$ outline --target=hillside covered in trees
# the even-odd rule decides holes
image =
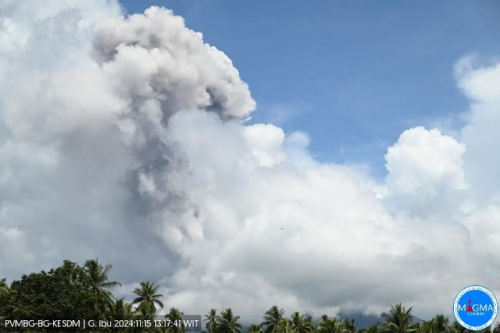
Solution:
[[[159,293],[159,285],[149,281],[141,282],[139,287],[133,290],[132,302],[127,302],[124,298],[117,299],[112,292],[113,287],[120,286],[119,282],[110,280],[108,276],[112,267],[108,265],[103,266],[98,260],[89,260],[82,266],[66,260],[62,265],[47,272],[33,273],[25,275],[9,284],[5,279],[0,280],[0,332],[14,332],[5,327],[5,320],[134,320],[150,320],[160,315],[170,321],[182,322],[183,312],[173,307],[164,312],[163,295]],[[284,309],[274,306],[264,313],[262,322],[252,324],[245,329],[241,328],[243,320],[229,308],[221,310],[211,309],[203,318],[204,333],[383,333],[469,333],[456,322],[451,322],[446,316],[439,314],[430,320],[418,322],[412,314],[412,308],[408,308],[401,304],[396,304],[380,315],[380,322],[368,328],[358,329],[357,324],[354,320],[336,318],[326,314],[318,318],[296,312],[287,314]],[[160,332],[183,333],[188,329],[180,326],[168,328],[101,328],[92,332]],[[50,328],[42,330],[16,330],[15,332],[66,332],[58,328]],[[500,333],[500,323],[493,328],[493,333]],[[71,332],[84,331],[81,329],[70,329]],[[490,332],[490,328],[482,332]]]

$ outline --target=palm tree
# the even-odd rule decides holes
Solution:
[[[283,319],[285,312],[283,309],[279,309],[277,306],[273,306],[265,313],[264,318],[264,322],[261,324],[266,327],[265,332],[266,333],[273,333],[276,328],[280,324]]]
[[[140,310],[144,315],[148,315],[153,316],[156,312],[156,304],[162,309],[164,305],[159,299],[163,297],[163,295],[158,293],[158,290],[160,286],[155,284],[154,282],[147,281],[140,283],[141,288],[136,288],[133,292],[137,297],[133,300],[132,304],[139,304],[137,310]]]
[[[325,314],[323,315],[322,315],[320,320],[316,328],[317,331],[319,332],[325,329],[323,328],[326,324],[329,319],[327,315]]]
[[[260,323],[259,325],[253,324],[254,325],[250,325],[248,329],[247,333],[263,333],[262,330],[262,326]]]
[[[314,326],[313,319],[311,315],[306,315],[304,320],[306,327],[311,331],[309,332],[314,332]]]
[[[142,321],[142,322],[151,321],[154,319],[155,312],[153,312],[154,306],[150,306],[144,305],[146,306],[140,306],[136,308],[133,314],[133,320]],[[129,328],[124,332],[137,333],[164,333],[168,331],[168,329],[164,327],[152,327],[148,328],[140,327],[132,327],[134,328]]]
[[[448,331],[449,329],[449,319],[442,314],[437,314],[433,319],[434,327],[436,332],[439,333],[443,333]]]
[[[383,321],[384,328],[384,332],[397,333],[411,333],[416,331],[412,324],[413,324],[413,317],[411,314],[412,308],[406,309],[401,303],[391,307],[390,311],[387,313],[385,312],[381,314]]]
[[[342,322],[341,321],[342,331],[346,332],[355,333],[357,329],[353,319],[349,320],[348,318],[344,318]]]
[[[437,333],[436,330],[436,325],[434,319],[434,318],[429,321],[425,321],[421,323],[414,324],[413,326],[418,333]]]
[[[363,329],[358,332],[363,333],[380,333],[379,325],[378,324],[373,326],[372,326],[366,329]]]
[[[217,321],[216,323],[217,315],[217,310],[212,308],[207,315],[205,315],[206,328],[207,332],[208,333],[216,333],[217,331]]]
[[[240,317],[238,316],[234,316],[232,310],[229,308],[221,312],[220,316],[217,316],[217,320],[216,318],[218,328],[217,332],[220,333],[241,333],[241,326],[238,322],[238,321]]]
[[[0,280],[0,295],[3,294],[8,294],[10,290],[10,288],[5,278],[4,278]]]
[[[132,304],[130,303],[125,302],[123,298],[116,300],[110,309],[109,314],[111,319],[116,320],[126,320],[131,318],[133,313],[132,308]]]
[[[183,313],[181,312],[177,309],[173,307],[172,307],[169,312],[165,316],[165,317],[171,324],[169,328],[168,327],[168,332],[173,332],[178,333],[185,332],[185,328],[183,324]]]
[[[139,305],[135,310],[133,313],[135,319],[140,320],[146,321],[147,320],[152,320],[155,315],[156,311],[155,313],[154,307],[146,305],[143,306]]]
[[[323,315],[319,324],[318,325],[317,329],[318,333],[342,333],[342,327],[341,325],[336,318],[330,319],[327,315]]]
[[[280,321],[279,325],[275,328],[275,332],[278,333],[296,333],[293,327],[292,321],[284,317],[284,319]]]
[[[123,298],[116,300],[110,309],[108,315],[108,319],[113,321],[118,320],[129,320],[133,318],[132,304],[125,302]],[[117,328],[112,328],[112,332],[129,332],[131,331],[127,328],[115,327]]]
[[[112,292],[107,288],[110,288],[121,285],[119,282],[113,281],[108,281],[108,274],[112,267],[113,266],[109,264],[104,267],[99,263],[98,259],[85,261],[84,270],[86,274],[86,279],[90,286],[91,290],[95,296],[95,307],[96,315],[102,314],[113,305],[113,297]]]
[[[310,322],[302,315],[298,312],[294,312],[291,317],[291,321],[292,325],[293,328],[296,333],[311,333],[312,331],[312,327]]]
[[[3,329],[5,326],[5,319],[7,319],[9,315],[13,313],[15,310],[11,304],[9,299],[12,295],[11,290],[5,278],[4,278],[0,280],[0,329]]]

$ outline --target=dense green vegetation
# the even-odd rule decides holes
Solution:
[[[63,265],[48,272],[33,273],[29,275],[23,275],[20,280],[14,281],[9,285],[5,279],[0,280],[0,332],[10,332],[3,326],[4,320],[55,320],[59,319],[70,320],[111,320],[152,319],[164,306],[158,285],[148,281],[143,282],[133,292],[134,298],[131,302],[114,298],[111,289],[121,284],[108,278],[112,265],[103,266],[98,260],[89,260],[82,267],[70,261],[65,261]],[[287,316],[285,310],[274,306],[264,313],[262,322],[251,325],[247,328],[247,333],[469,333],[456,322],[450,323],[448,318],[443,315],[437,315],[429,321],[416,322],[412,314],[412,308],[407,308],[401,304],[396,304],[389,311],[381,314],[381,322],[367,329],[358,329],[354,320],[341,319],[325,315],[315,319],[310,316],[294,312]],[[212,308],[204,318],[205,333],[242,333],[242,327],[240,318],[229,308],[219,312]],[[122,332],[126,333],[153,332],[183,333],[187,330],[182,327],[167,328],[102,328],[92,332]],[[78,329],[69,329],[52,328],[43,330],[17,329],[17,332],[78,332]],[[182,319],[184,313],[172,307],[164,317],[168,320],[175,321]],[[493,332],[500,333],[500,325],[497,324]]]

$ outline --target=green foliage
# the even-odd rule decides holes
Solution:
[[[253,324],[255,325],[250,325],[248,329],[247,333],[262,333],[262,325],[257,325]]]
[[[241,326],[238,321],[240,317],[238,316],[234,316],[232,310],[229,308],[221,312],[220,316],[218,316],[216,320],[218,329],[217,332],[220,333],[241,333]]]
[[[363,329],[358,332],[362,333],[380,333],[380,329],[379,325],[375,325],[368,328],[364,329]]]
[[[84,278],[89,286],[89,290],[92,292],[94,301],[94,318],[99,319],[104,318],[104,315],[113,305],[114,300],[111,291],[107,288],[110,288],[121,285],[119,282],[113,281],[108,281],[108,274],[113,265],[107,265],[104,267],[99,263],[98,259],[86,261],[84,267]]]
[[[277,306],[273,306],[265,313],[264,318],[264,320],[262,324],[265,329],[265,333],[273,333],[275,330],[280,324],[283,321],[285,312],[283,309],[279,309]]]
[[[308,317],[306,317],[298,312],[293,312],[291,318],[292,327],[295,333],[310,333],[313,331],[313,327],[312,318]]]
[[[323,315],[319,324],[318,323],[317,332],[320,333],[348,333],[349,331],[342,324],[342,322],[338,321],[337,318],[330,318],[326,315]]]
[[[10,309],[12,305],[11,298],[11,291],[10,287],[7,282],[6,279],[1,279],[0,282],[0,328],[4,327],[3,326],[3,319],[5,319],[8,312],[11,311]]]
[[[3,310],[3,316],[12,319],[45,319],[49,320],[60,319],[90,319],[94,314],[93,310],[94,296],[91,292],[88,283],[85,278],[85,273],[83,269],[74,263],[65,261],[61,267],[49,271],[48,273],[44,271],[22,276],[21,280],[15,281],[11,284],[8,300],[8,304]]]
[[[207,333],[216,333],[217,331],[217,310],[215,309],[210,309],[209,313],[205,316],[205,320]],[[254,332],[252,333],[256,333],[258,332]]]
[[[283,318],[275,329],[274,332],[279,333],[295,333],[295,329],[294,329],[292,321],[287,318]]]
[[[183,313],[181,312],[177,309],[173,307],[172,307],[169,312],[165,316],[165,318],[171,322],[178,322],[182,323]],[[172,325],[168,330],[168,332],[175,333],[183,333],[187,332],[183,324],[179,326],[177,325]]]
[[[108,319],[113,320],[125,320],[132,319],[133,315],[133,313],[132,304],[130,303],[125,302],[123,298],[116,300],[109,309],[107,316]]]
[[[439,333],[443,333],[448,331],[449,321],[450,320],[443,315],[441,314],[437,314],[432,320],[434,327],[435,332]]]
[[[81,267],[67,260],[59,267],[46,272],[34,273],[22,276],[20,280],[14,281],[9,285],[5,279],[0,279],[0,319],[58,320],[56,319],[74,320],[103,319],[109,320],[152,319],[158,310],[164,307],[158,285],[149,281],[141,282],[139,287],[134,290],[135,299],[131,302],[126,302],[123,298],[116,300],[112,293],[112,288],[121,284],[116,281],[110,281],[108,276],[112,266],[108,265],[103,266],[96,260],[89,260]],[[264,320],[261,324],[249,326],[247,333],[472,333],[456,322],[450,323],[448,318],[440,313],[428,321],[415,323],[411,307],[407,309],[401,304],[396,304],[387,312],[381,313],[381,323],[365,329],[358,330],[353,320],[345,319],[341,320],[323,315],[315,325],[312,317],[293,312],[290,318],[286,318],[284,310],[274,306],[264,313]],[[229,307],[218,314],[216,309],[212,309],[204,317],[206,333],[241,333],[240,317],[235,315]],[[140,333],[188,333],[183,324],[169,328],[121,328],[101,329],[97,332]],[[180,310],[172,307],[165,316],[166,320],[182,322],[183,314]],[[496,324],[493,333],[500,333],[500,324]],[[490,333],[490,327],[478,333]],[[2,327],[0,320],[0,332],[7,331]],[[44,332],[61,332],[48,329]]]
[[[137,304],[140,306],[138,308],[139,310],[145,318],[152,318],[156,313],[156,306],[158,306],[161,310],[164,306],[160,299],[164,296],[158,293],[159,286],[154,283],[148,281],[140,283],[141,288],[136,288],[133,292],[137,297],[133,300],[133,304]]]
[[[0,280],[0,295],[4,294],[8,294],[10,289],[10,288],[5,278],[4,278]]]
[[[381,316],[383,320],[384,332],[389,333],[411,333],[416,332],[416,328],[413,324],[413,317],[411,314],[412,308],[406,309],[402,304],[398,304],[391,307],[390,311],[388,313],[384,312]]]

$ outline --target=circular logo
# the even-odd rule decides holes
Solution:
[[[498,307],[496,298],[492,292],[486,288],[478,285],[473,285],[465,288],[459,292],[454,301],[454,312],[456,319],[461,325],[469,330],[477,331],[489,327],[496,319],[498,312]]]

